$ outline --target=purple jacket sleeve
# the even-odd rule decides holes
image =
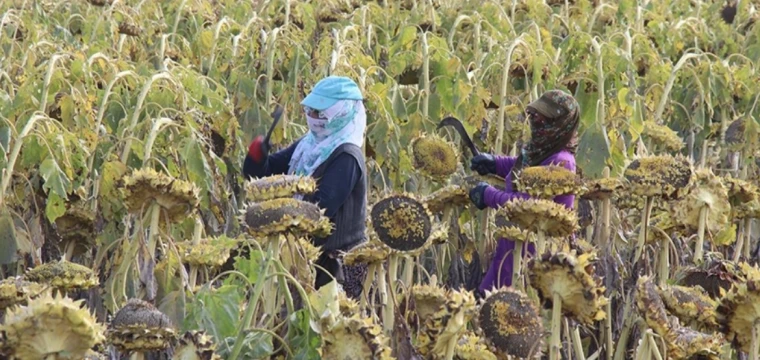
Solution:
[[[516,156],[494,156],[496,167],[496,174],[502,178],[506,178],[509,173],[514,165],[516,161]]]
[[[529,195],[525,193],[514,191],[502,191],[492,187],[485,188],[484,201],[486,205],[492,208],[499,208],[509,201],[516,199],[530,199]],[[560,165],[574,172],[576,168],[574,157],[570,152],[562,151],[547,158],[541,165]],[[574,208],[575,195],[562,195],[554,198],[554,201],[565,206],[570,209]],[[497,170],[499,166],[497,161]],[[513,159],[512,165],[515,163]]]

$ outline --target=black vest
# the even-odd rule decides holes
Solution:
[[[368,179],[365,160],[361,148],[354,144],[346,143],[337,147],[332,153],[314,172],[311,176],[316,180],[318,187],[322,176],[335,158],[343,153],[347,153],[355,158],[361,170],[361,174],[359,179],[349,196],[331,220],[333,224],[333,232],[326,238],[313,238],[314,246],[321,246],[323,252],[335,250],[347,250],[366,240],[367,193],[368,185]],[[314,202],[313,195],[303,197],[305,201]]]

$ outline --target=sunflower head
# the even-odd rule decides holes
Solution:
[[[581,192],[581,198],[592,200],[602,200],[611,198],[617,192],[623,189],[624,185],[620,178],[611,177],[585,181],[584,192]]]
[[[582,183],[579,176],[575,173],[562,166],[550,165],[552,166],[534,166],[523,169],[520,173],[516,182],[517,188],[521,191],[538,198],[550,199],[556,196],[571,194],[575,194],[581,191]]]
[[[717,326],[716,314],[717,302],[708,296],[708,294],[700,287],[687,287],[675,285],[657,289],[668,311],[679,318],[682,322],[699,324],[709,328]]]
[[[124,202],[128,210],[134,214],[148,208],[154,201],[165,211],[171,221],[180,221],[198,207],[200,201],[199,188],[190,182],[172,178],[166,174],[158,172],[150,168],[142,168],[134,171],[123,178],[123,192]]]
[[[188,241],[176,243],[179,252],[182,257],[182,262],[189,265],[212,268],[220,267],[226,262],[230,255],[231,250],[238,245],[236,241],[228,238],[225,236],[211,239],[202,239],[199,244],[195,244],[191,241]]]
[[[458,185],[447,185],[424,198],[424,202],[430,211],[434,213],[438,213],[443,212],[446,208],[455,207],[466,207],[470,202],[466,188]]]
[[[41,294],[44,290],[44,286],[35,282],[27,281],[20,277],[8,278],[0,281],[0,311],[15,305],[25,305],[28,300],[35,298]]]
[[[313,194],[316,190],[316,180],[309,176],[301,176],[286,174],[279,174],[271,176],[248,181],[246,185],[247,193],[247,200],[254,202],[258,202],[281,198],[290,198],[296,195],[306,195]]]
[[[426,319],[419,335],[418,346],[421,355],[436,358],[442,358],[445,354],[449,341],[453,339],[458,339],[466,332],[468,323],[475,315],[477,311],[477,305],[474,297],[472,293],[467,291],[461,291],[449,290],[446,295],[446,299],[442,306],[433,314]]]
[[[91,269],[81,265],[64,260],[56,262],[45,263],[27,271],[24,275],[24,279],[28,281],[47,284],[64,291],[73,290],[85,290],[98,285],[99,281],[97,276]]]
[[[141,300],[132,298],[115,315],[109,326],[108,337],[111,344],[122,352],[140,352],[160,350],[167,348],[176,336],[176,332],[169,318],[151,304]]]
[[[716,234],[728,225],[731,208],[729,204],[729,200],[728,191],[718,176],[714,175],[710,169],[699,169],[695,172],[694,180],[684,197],[676,203],[674,216],[683,224],[694,229],[698,228],[700,216],[700,209],[707,208],[708,213],[706,227],[708,234]]]
[[[684,142],[675,131],[666,126],[658,124],[653,121],[645,121],[643,135],[651,139],[655,143],[663,147],[665,151],[673,152],[681,150],[684,146]]]
[[[661,336],[666,336],[672,329],[665,306],[657,290],[650,277],[644,276],[637,279],[636,298],[636,304],[638,309],[648,326],[657,334]]]
[[[516,199],[506,203],[496,213],[502,213],[506,219],[520,228],[534,233],[543,232],[547,237],[563,238],[570,235],[579,229],[577,217],[575,212],[571,211],[562,205],[550,200],[540,199]]]
[[[574,252],[567,253],[563,252],[552,253],[546,253],[539,258],[532,259],[528,264],[528,275],[532,286],[538,290],[539,295],[547,308],[552,305],[554,294],[559,295],[562,301],[562,312],[582,323],[589,324],[603,319],[607,316],[603,309],[609,300],[604,296],[605,289],[600,278],[596,276],[593,263],[595,257],[595,253],[588,253],[576,256]]]
[[[220,356],[214,353],[216,347],[210,336],[203,331],[188,331],[183,334],[174,350],[174,354],[171,360],[221,360]]]
[[[378,263],[386,260],[392,250],[386,245],[379,241],[368,241],[356,246],[346,253],[343,260],[346,265],[353,266],[359,264],[369,264]]]
[[[680,191],[688,186],[691,181],[693,171],[690,160],[682,156],[656,155],[658,156],[647,156],[635,160],[625,169],[624,176],[628,183],[629,189],[633,194],[646,197],[662,197],[666,199],[676,198],[680,197]]]
[[[329,359],[369,359],[388,360],[392,359],[391,354],[391,349],[388,345],[389,340],[383,333],[381,328],[372,322],[370,318],[363,319],[356,315],[349,317],[339,317],[336,323],[322,331],[322,358]]]
[[[427,176],[436,180],[444,180],[456,171],[459,160],[459,155],[452,143],[436,135],[424,135],[414,138],[411,143],[413,158],[413,166]]]
[[[709,252],[705,254],[705,259],[700,265],[687,267],[681,271],[677,276],[679,285],[691,287],[702,287],[712,299],[718,299],[722,297],[724,292],[729,290],[734,283],[743,282],[746,276],[740,267],[734,262],[723,259],[722,254]]]
[[[434,284],[423,285],[417,284],[410,289],[410,297],[413,299],[415,312],[423,323],[440,309],[446,301],[446,297],[447,293],[445,289]]]
[[[78,360],[83,358],[90,348],[102,342],[105,338],[103,334],[104,328],[87,309],[82,307],[83,300],[75,301],[67,297],[59,296],[52,296],[47,292],[42,295],[29,301],[27,305],[14,307],[8,310],[5,316],[4,324],[0,327],[0,331],[6,335],[6,347],[12,355],[19,359],[45,359],[52,358],[57,359]]]
[[[745,134],[746,127],[745,118],[734,120],[726,130],[725,138],[725,142],[729,150],[736,151],[742,150],[745,146],[746,141]]]
[[[394,250],[405,251],[412,251],[424,246],[427,242],[432,231],[432,216],[424,203],[411,195],[405,194],[387,196],[371,207],[371,225],[379,240]]]
[[[732,287],[725,296],[721,299],[717,309],[717,318],[722,331],[726,336],[727,340],[732,341],[736,347],[746,352],[751,352],[751,336],[754,325],[760,320],[760,310],[757,306],[760,301],[760,278],[757,271],[753,271],[745,282],[734,283]]]
[[[502,354],[522,358],[532,357],[540,352],[543,333],[543,324],[538,310],[528,296],[521,292],[508,288],[503,288],[492,293],[489,292],[479,310],[478,319],[484,336],[494,348]]]
[[[94,244],[96,236],[95,231],[95,215],[93,211],[81,205],[70,205],[67,209],[63,216],[56,219],[55,224],[58,232],[63,240],[68,242],[72,241],[76,243],[76,254],[80,254],[84,252]]]
[[[496,355],[488,349],[488,347],[483,339],[474,334],[466,334],[460,338],[456,345],[455,349],[454,360],[497,360]]]
[[[328,218],[323,215],[323,210],[313,203],[292,198],[280,198],[262,202],[249,204],[243,211],[243,218],[249,234],[257,238],[265,238],[269,236],[284,234],[291,234],[299,236],[310,235],[320,237],[329,235],[332,230],[332,224]]]

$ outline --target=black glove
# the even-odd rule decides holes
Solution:
[[[496,173],[496,165],[494,157],[490,154],[483,153],[473,157],[471,160],[471,170],[475,170],[481,175],[485,175],[492,174]]]
[[[485,203],[485,191],[490,185],[485,182],[481,182],[469,191],[469,195],[470,199],[475,206],[480,210],[484,210],[487,206]]]

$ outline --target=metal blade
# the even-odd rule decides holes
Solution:
[[[453,117],[450,116],[445,118],[441,121],[437,127],[439,129],[446,126],[450,126],[454,128],[459,134],[462,139],[465,143],[467,147],[471,150],[473,156],[479,155],[480,153],[474,143],[470,137],[467,133],[461,121]]]
[[[264,140],[264,143],[269,147],[271,147],[270,138],[284,111],[282,107],[280,105],[276,105],[276,109],[272,112],[271,116],[272,116],[274,120],[269,129]]]

